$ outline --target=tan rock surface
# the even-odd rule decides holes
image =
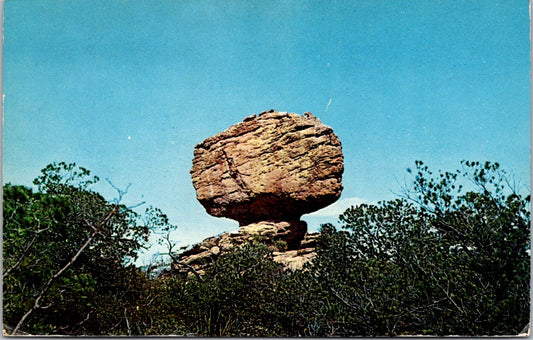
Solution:
[[[268,238],[274,241],[284,240],[290,249],[299,248],[301,240],[303,239],[307,230],[307,224],[303,221],[293,221],[289,222],[283,221],[280,222],[268,221],[259,222],[240,227],[240,233],[247,235],[259,235],[257,236]]]
[[[191,272],[200,275],[220,256],[234,248],[251,241],[265,243],[272,252],[274,261],[283,264],[286,269],[300,269],[315,256],[317,234],[306,234],[308,225],[300,217],[335,202],[342,192],[343,155],[340,141],[331,128],[324,125],[310,113],[300,115],[271,110],[262,114],[249,116],[239,123],[197,145],[195,149],[191,175],[198,199],[208,213],[214,216],[236,219],[240,225],[239,231],[221,234],[207,239],[181,254],[173,270]]]
[[[301,215],[320,209],[336,201],[342,192],[343,155],[340,141],[331,128],[322,124],[319,119],[308,112],[301,116],[293,113],[284,113],[271,110],[245,118],[243,122],[233,125],[225,131],[207,139],[196,146],[191,174],[198,199],[210,215],[227,217],[239,221],[241,226],[260,221],[299,221]]]
[[[304,249],[286,251],[284,252],[273,252],[273,260],[284,265],[285,269],[295,270],[299,270],[303,268],[304,264],[308,262],[316,256],[315,248],[302,248]]]
[[[192,270],[202,275],[208,267],[218,259],[218,257],[230,251],[235,247],[240,247],[247,243],[250,239],[255,237],[257,242],[261,242],[265,244],[272,250],[273,260],[284,265],[284,269],[294,270],[298,270],[302,269],[303,265],[313,259],[316,255],[315,251],[317,238],[319,237],[319,233],[306,234],[301,242],[301,248],[291,250],[283,247],[282,242],[276,241],[268,235],[264,234],[265,230],[257,226],[253,226],[245,232],[241,229],[239,232],[223,233],[215,237],[208,238],[181,254],[179,262],[175,264],[173,270],[190,272]],[[264,236],[264,238],[256,238],[259,236]],[[263,231],[263,235],[259,234]]]

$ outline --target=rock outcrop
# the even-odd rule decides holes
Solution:
[[[319,233],[314,233],[306,234],[300,244],[299,249],[289,250],[283,240],[276,240],[270,237],[268,233],[260,235],[253,231],[250,233],[242,232],[243,230],[221,234],[216,237],[210,237],[197,244],[180,254],[180,258],[179,262],[173,265],[172,271],[203,274],[205,269],[216,261],[218,257],[229,251],[235,247],[241,246],[251,241],[265,244],[272,252],[273,260],[284,265],[285,269],[297,270],[302,269],[303,265],[316,256],[315,250]]]
[[[266,244],[273,252],[274,260],[284,264],[288,268],[299,269],[314,256],[314,245],[317,234],[307,235],[307,224],[299,219],[302,215],[325,207],[338,199],[342,191],[343,155],[340,141],[331,128],[322,124],[319,119],[308,112],[301,115],[270,110],[246,118],[241,122],[214,136],[206,139],[195,147],[191,176],[199,201],[210,215],[238,220],[240,227],[239,231],[208,238],[181,254],[180,261],[176,265],[195,272],[201,271],[223,253],[252,240]]]
[[[297,238],[301,240],[306,230],[305,223],[300,221],[301,215],[315,211],[336,201],[342,192],[343,155],[340,141],[331,128],[324,125],[310,113],[299,114],[270,111],[250,116],[239,123],[197,145],[195,149],[191,175],[198,199],[209,214],[219,217],[227,217],[238,221],[241,227],[260,222],[268,221],[289,223],[282,226],[278,224],[270,229],[278,229],[277,234],[284,234],[291,245]]]

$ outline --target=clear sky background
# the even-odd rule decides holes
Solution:
[[[337,204],[304,218],[313,232],[323,222],[337,222],[337,215],[352,203],[392,199],[413,161],[422,160],[434,169],[452,170],[458,168],[460,160],[497,161],[529,187],[530,166],[529,1],[454,0],[395,1],[357,0],[342,1],[146,0],[11,0],[4,3],[4,110],[3,181],[30,186],[40,169],[54,161],[75,162],[122,188],[132,184],[124,203],[133,204],[143,201],[161,208],[179,228],[172,237],[183,244],[199,241],[206,237],[238,228],[237,222],[209,216],[197,201],[190,175],[194,145],[255,113],[270,109],[299,113],[310,111],[339,135],[345,156],[344,191]],[[112,188],[105,181],[93,188],[110,199],[116,196]]]

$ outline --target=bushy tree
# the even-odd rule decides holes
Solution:
[[[381,335],[414,334],[503,335],[516,334],[529,322],[529,249],[529,196],[520,195],[509,180],[509,176],[494,163],[463,162],[461,170],[433,175],[422,162],[416,162],[412,185],[405,188],[404,198],[375,205],[364,204],[347,210],[340,218],[344,230],[338,231],[330,225],[323,226],[321,248],[311,268],[317,278],[314,282],[324,293],[324,303],[315,304],[325,315],[319,320],[320,335]]]
[[[120,333],[127,329],[124,315],[140,297],[145,278],[142,272],[131,264],[140,249],[146,245],[150,230],[161,226],[145,224],[136,212],[118,202],[108,202],[99,194],[90,190],[89,186],[97,182],[99,178],[91,175],[90,170],[62,162],[48,165],[34,182],[38,189],[35,193],[30,188],[8,184],[4,185],[3,266],[4,325],[34,334],[106,334],[110,332]],[[119,197],[125,193],[120,191]]]
[[[271,309],[267,306],[273,302],[278,282],[283,275],[283,270],[281,265],[273,261],[271,251],[264,245],[250,243],[223,256],[202,276],[190,276],[180,293],[176,295],[178,299],[177,305],[187,307],[181,312],[190,332],[205,336],[266,336],[275,334],[272,328],[273,321],[270,314]]]

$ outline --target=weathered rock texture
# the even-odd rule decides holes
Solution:
[[[191,173],[198,199],[210,215],[230,218],[238,221],[241,226],[262,221],[280,221],[297,222],[303,214],[315,211],[336,201],[342,192],[343,157],[340,141],[331,128],[324,125],[310,113],[300,115],[272,110],[245,118],[243,122],[233,125],[225,131],[207,139],[196,146]]]
[[[336,201],[342,192],[343,155],[340,141],[331,128],[324,125],[310,113],[299,114],[270,111],[245,118],[242,122],[232,126],[225,131],[207,139],[195,147],[191,173],[193,184],[197,192],[197,198],[210,215],[221,217],[227,217],[238,221],[241,227],[239,231],[208,238],[181,254],[174,270],[200,273],[220,256],[234,248],[251,241],[266,244],[271,250],[275,261],[284,264],[286,268],[299,269],[315,255],[316,234],[306,236],[307,224],[299,218],[304,214],[318,210]]]
[[[179,261],[173,264],[170,272],[186,272],[200,274],[204,274],[206,268],[213,264],[221,255],[230,251],[235,247],[239,247],[251,241],[265,244],[272,252],[273,260],[284,265],[285,269],[297,270],[302,269],[303,265],[316,256],[316,246],[319,233],[306,234],[300,243],[298,249],[289,250],[283,240],[272,238],[268,232],[261,235],[254,230],[247,230],[251,233],[243,232],[243,228],[239,231],[228,233],[223,233],[215,237],[210,237],[195,245],[179,255]],[[256,226],[251,228],[257,228],[257,224]]]

